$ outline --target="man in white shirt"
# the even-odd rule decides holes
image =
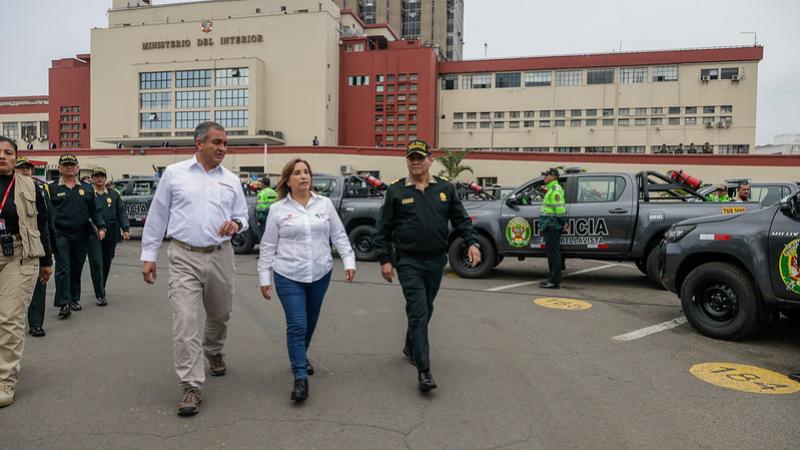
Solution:
[[[173,308],[173,337],[175,369],[184,393],[178,408],[178,415],[191,416],[197,413],[205,376],[201,350],[209,360],[211,376],[223,376],[226,370],[222,352],[232,305],[235,272],[233,250],[229,240],[232,236],[247,229],[248,211],[238,177],[221,165],[226,153],[227,136],[223,127],[215,122],[205,122],[198,125],[194,134],[197,151],[191,159],[168,166],[162,176],[150,207],[142,238],[143,277],[146,283],[154,284],[156,280],[156,261],[161,241],[165,235],[172,239],[167,251],[169,262],[169,298]],[[205,308],[206,316],[204,339],[201,344],[198,320],[201,305]]]

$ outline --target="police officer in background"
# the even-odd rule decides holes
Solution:
[[[256,206],[256,216],[258,224],[261,226],[265,225],[270,206],[278,200],[278,193],[270,187],[270,181],[268,177],[264,176],[261,181],[262,189],[258,192]]]
[[[55,306],[60,308],[58,319],[68,319],[73,311],[78,311],[82,309],[80,305],[81,276],[87,253],[87,242],[96,227],[99,240],[103,240],[106,232],[105,222],[96,206],[92,185],[81,183],[77,178],[79,171],[78,160],[74,154],[62,154],[59,159],[60,178],[48,184],[53,206],[55,231],[56,263],[55,279],[56,283]]]
[[[41,278],[37,278],[33,293],[32,300],[28,309],[28,319],[29,335],[36,337],[42,337],[46,334],[43,328],[43,324],[45,313],[46,282],[43,282]],[[41,182],[33,178],[35,184],[41,191],[47,213],[47,217],[49,236],[48,245],[49,249],[54,247],[52,238],[54,238],[52,205],[47,184]],[[16,174],[32,177],[34,166],[25,156],[18,156],[16,163]]]
[[[108,189],[106,184],[107,178],[106,170],[100,166],[92,170],[92,182],[96,203],[106,225],[107,233],[105,239],[101,240],[94,233],[90,234],[88,248],[89,266],[97,304],[99,306],[107,306],[106,289],[105,289],[112,261],[115,255],[115,250],[121,236],[123,240],[129,240],[129,222],[125,205],[118,193],[112,189]]]
[[[452,183],[431,176],[429,171],[434,159],[425,141],[413,141],[407,145],[407,158],[408,178],[401,179],[389,186],[386,192],[384,203],[380,211],[374,243],[381,265],[381,276],[392,283],[395,265],[405,299],[408,327],[403,355],[418,368],[418,389],[422,392],[427,392],[438,387],[430,371],[428,329],[433,311],[433,303],[439,288],[448,252],[449,222],[464,240],[467,247],[469,260],[473,267],[480,263],[481,257],[476,233]],[[392,249],[396,251],[396,265],[392,261]]]
[[[546,192],[540,210],[539,225],[544,240],[550,273],[549,279],[538,284],[541,288],[556,289],[560,288],[563,264],[560,248],[560,240],[566,220],[565,196],[562,188],[558,181],[560,174],[556,168],[551,168],[543,173]]]
[[[716,191],[712,193],[707,196],[707,200],[710,202],[727,202],[731,201],[730,196],[729,198],[727,187],[724,185],[719,185]]]

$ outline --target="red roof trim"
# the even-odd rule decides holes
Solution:
[[[527,70],[608,67],[673,64],[745,61],[759,61],[763,59],[763,46],[737,47],[650,51],[577,55],[528,57],[519,58],[457,61],[439,62],[439,74],[447,74]]]

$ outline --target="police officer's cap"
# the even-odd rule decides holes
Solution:
[[[60,165],[64,164],[65,165],[70,164],[77,165],[78,163],[77,157],[73,154],[67,153],[60,155],[58,163]]]
[[[16,160],[16,164],[15,167],[20,168],[20,167],[29,166],[33,169],[34,165],[31,161],[30,163],[29,159],[25,156],[18,156]]]
[[[107,170],[102,167],[97,167],[92,170],[91,177],[100,176],[107,177],[107,172],[105,171]]]
[[[545,171],[541,172],[541,175],[545,176],[552,175],[559,178],[560,174],[557,168],[550,168]]]
[[[406,156],[407,158],[413,155],[421,155],[425,157],[430,157],[431,153],[430,149],[428,145],[425,141],[419,140],[414,140],[407,145],[407,152]]]
[[[718,191],[727,191],[727,187],[724,185],[718,185],[716,189]]]

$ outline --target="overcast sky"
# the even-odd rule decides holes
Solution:
[[[740,35],[740,31],[757,31],[759,43],[765,46],[765,56],[759,67],[757,144],[770,143],[774,134],[800,133],[800,85],[794,74],[800,78],[800,1],[790,0],[673,0],[659,3],[636,0],[546,2],[539,0],[465,0],[465,59],[484,58],[484,43],[488,43],[488,57],[524,56],[614,51],[622,47],[623,51],[753,44],[753,35]],[[5,29],[4,61],[12,66],[0,70],[0,96],[47,95],[47,70],[51,60],[89,52],[89,29],[107,25],[105,12],[111,5],[111,0],[1,0]],[[175,3],[179,0],[154,0],[156,4]]]

